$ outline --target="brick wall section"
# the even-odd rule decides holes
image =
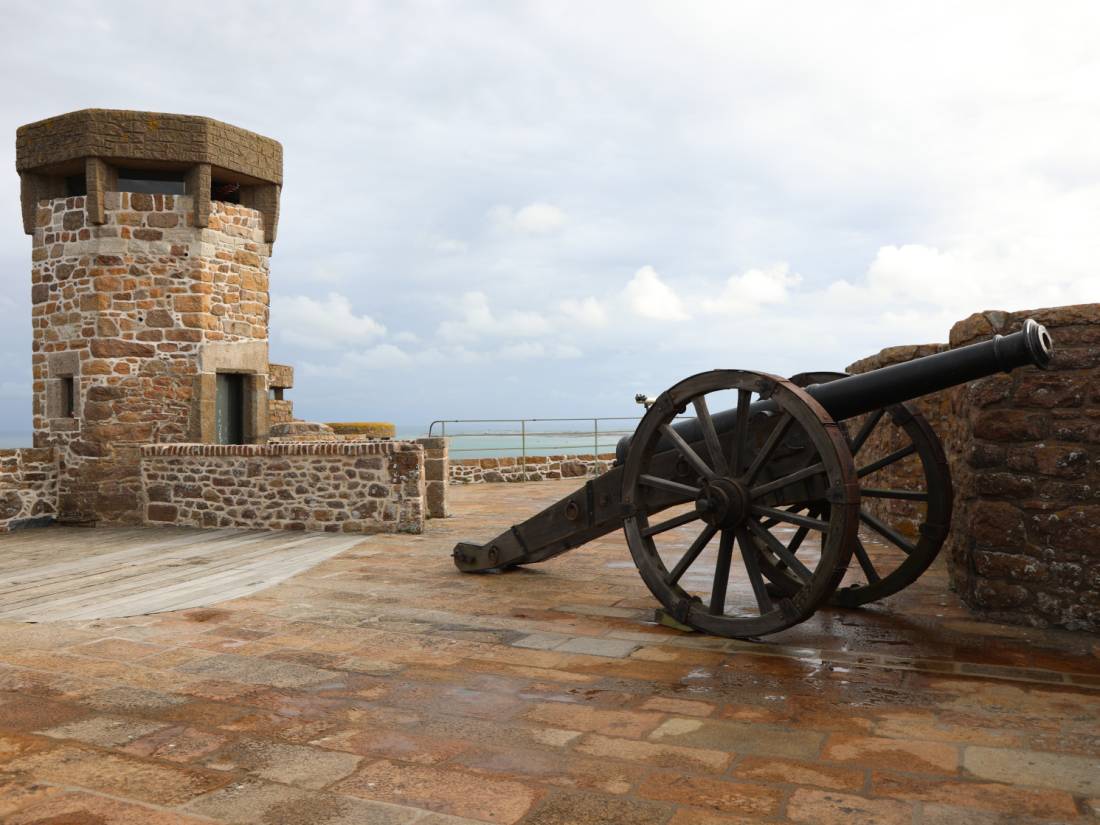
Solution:
[[[124,443],[181,442],[198,439],[194,385],[204,345],[258,343],[266,363],[269,245],[263,242],[263,218],[258,211],[214,201],[208,229],[194,228],[191,197],[107,192],[104,226],[86,225],[82,197],[39,203],[32,253],[33,419],[36,446],[57,445],[63,465],[59,506],[65,519],[110,524],[141,523],[141,491],[137,449]],[[76,417],[58,418],[51,414],[50,379],[61,370],[76,376]]]
[[[953,587],[972,608],[994,619],[1013,623],[1100,631],[1100,303],[1011,313],[985,312],[958,322],[950,332],[950,347],[958,347],[1017,331],[1029,316],[1048,327],[1056,347],[1051,371],[1026,368],[993,376],[921,399],[918,404],[942,439],[951,467],[955,491],[953,527],[944,549]],[[849,367],[856,372],[923,354],[922,348],[893,348]],[[900,486],[905,480],[905,468],[876,477],[876,486]]]
[[[148,497],[144,515],[146,524],[217,528],[222,527],[281,530],[319,530],[350,533],[422,533],[424,518],[424,452],[417,443],[396,442],[239,445],[208,445],[200,444],[148,445],[141,448],[141,473]]]
[[[596,456],[591,454],[542,456],[527,456],[525,466],[521,457],[481,458],[451,460],[449,474],[451,483],[487,483],[535,481],[576,477],[580,478],[600,475],[610,469],[615,457],[613,453]]]
[[[0,449],[0,533],[26,526],[46,524],[53,520],[57,511],[57,478],[58,468],[55,451],[49,448]]]

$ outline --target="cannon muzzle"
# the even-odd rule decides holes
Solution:
[[[881,368],[873,371],[807,387],[806,391],[817,400],[836,421],[865,414],[890,405],[910,400],[1000,372],[1008,372],[1019,367],[1032,365],[1044,369],[1049,366],[1053,353],[1053,343],[1048,331],[1033,319],[1027,319],[1019,332],[995,336],[990,340]],[[697,421],[692,419],[675,424],[673,428],[689,443],[701,440],[702,431]],[[736,408],[713,415],[714,423],[719,433],[727,432],[735,425]],[[631,436],[619,440],[616,449],[616,464],[623,463],[628,452]],[[758,401],[751,408],[753,413],[768,411],[772,402]],[[662,441],[657,449],[671,448],[671,442]]]

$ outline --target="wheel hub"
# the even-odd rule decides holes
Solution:
[[[703,520],[711,525],[726,529],[739,527],[749,516],[749,496],[746,487],[738,481],[728,478],[721,478],[705,484],[696,502],[696,509],[704,513]]]

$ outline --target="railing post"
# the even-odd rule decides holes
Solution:
[[[594,417],[593,422],[594,452],[593,450],[594,459],[593,466],[593,472],[597,465],[599,453],[598,440],[599,437],[598,432],[598,419]]]
[[[522,479],[525,483],[528,479],[526,469],[526,419],[521,419],[521,445]]]

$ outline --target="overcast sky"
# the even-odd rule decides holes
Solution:
[[[435,418],[631,414],[635,391],[657,392],[699,369],[734,367],[779,372],[837,368],[888,345],[945,340],[950,324],[974,311],[1100,301],[1100,3],[934,3],[614,2],[534,3],[6,2],[0,44],[0,133],[4,134],[0,194],[0,431],[30,430],[30,239],[21,232],[13,137],[19,124],[90,106],[209,115],[282,141],[285,161],[282,213],[272,264],[271,358],[296,366],[295,411],[312,420],[387,420],[418,427]]]

